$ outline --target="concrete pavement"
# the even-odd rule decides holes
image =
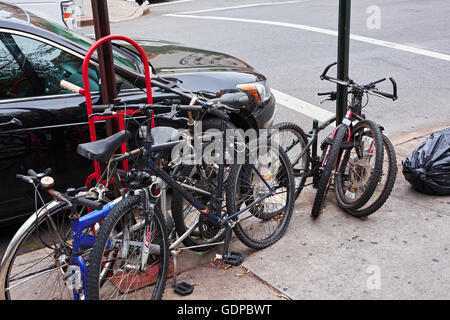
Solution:
[[[150,11],[148,4],[144,4],[140,6],[137,2],[133,1],[121,0],[107,0],[110,23],[114,23],[134,19],[140,17],[149,13]],[[91,4],[91,0],[83,0],[83,14],[80,18],[80,27],[90,26],[93,25],[92,9]]]
[[[316,190],[308,186],[298,199],[288,231],[283,238],[272,246],[260,251],[249,250],[235,238],[231,247],[246,254],[246,259],[241,267],[228,267],[219,260],[213,261],[216,253],[221,253],[221,248],[214,249],[200,256],[187,250],[179,256],[180,273],[177,280],[195,284],[194,292],[189,296],[183,297],[173,292],[173,279],[168,280],[164,299],[190,300],[195,299],[205,300],[238,299],[250,300],[307,299],[450,299],[450,240],[448,228],[450,224],[450,196],[439,197],[416,193],[402,175],[401,162],[433,132],[444,128],[429,129],[391,139],[396,149],[398,173],[393,192],[385,204],[366,220],[351,217],[337,207],[333,192],[329,193],[323,214],[314,222],[309,215]]]

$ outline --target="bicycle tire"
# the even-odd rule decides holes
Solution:
[[[323,206],[331,181],[332,177],[332,173],[336,166],[337,160],[341,150],[341,146],[346,136],[348,131],[348,127],[342,124],[336,128],[336,129],[331,147],[328,156],[327,160],[322,172],[313,204],[311,214],[312,218],[317,218],[320,214],[322,210]]]
[[[70,223],[64,218],[68,215],[67,206],[56,201],[51,201],[31,215],[22,225],[14,235],[5,252],[0,265],[0,287],[0,299],[13,300],[51,300],[56,299],[60,300],[73,299],[73,292],[65,286],[62,274],[66,271],[69,262],[71,250],[70,241]],[[51,238],[57,235],[51,225],[56,225],[56,229],[64,242],[64,246],[57,237]]]
[[[279,183],[281,187],[286,189],[286,203],[280,206],[284,211],[277,210],[270,212],[262,212],[262,216],[258,216],[256,210],[247,210],[247,217],[243,217],[244,213],[237,217],[233,230],[238,239],[248,247],[259,250],[267,247],[278,241],[286,232],[292,216],[295,202],[294,193],[295,185],[293,171],[288,157],[281,148],[279,151],[280,166],[276,170],[276,174],[272,175],[274,177],[273,182]],[[255,190],[257,185],[264,186],[262,181],[251,188],[247,190],[247,188],[250,184],[246,175],[241,175],[241,172],[249,166],[246,164],[235,165],[231,170],[226,195],[228,217],[237,212],[242,205],[247,205],[246,201],[241,198],[240,193],[251,195]],[[252,235],[253,231],[264,230],[270,230],[267,235],[257,237]],[[240,176],[244,176],[244,184],[240,183]]]
[[[368,120],[359,121],[353,128],[351,138],[355,146],[348,150],[345,158],[341,165],[340,171],[335,173],[335,192],[338,205],[343,209],[356,210],[362,207],[369,201],[377,186],[382,173],[384,148],[383,145],[383,135],[379,127],[375,122]],[[368,137],[369,144],[364,139]],[[354,175],[354,179],[347,180]],[[359,145],[363,142],[363,148]],[[370,162],[374,164],[370,168]],[[372,153],[375,148],[375,154]],[[367,170],[366,166],[371,169]],[[367,150],[364,146],[368,146]],[[348,168],[349,173],[346,172]]]
[[[297,199],[302,191],[306,181],[306,176],[301,174],[302,170],[304,172],[310,168],[310,163],[309,158],[307,153],[296,163],[294,163],[297,157],[304,149],[307,144],[308,138],[302,128],[296,124],[289,122],[283,122],[270,127],[269,129],[271,132],[271,137],[273,137],[272,131],[277,132],[288,131],[292,132],[294,136],[289,138],[285,137],[280,138],[277,142],[283,149],[288,156],[291,163],[293,167],[295,182],[295,199]],[[296,147],[300,144],[300,148]]]
[[[130,246],[131,250],[127,251],[126,258],[134,259],[137,263],[117,261],[111,263],[118,269],[110,270],[107,280],[100,289],[100,274],[106,265],[112,262],[104,259],[109,258],[112,251],[119,248],[115,247],[108,249],[107,244],[113,241],[112,233],[119,236],[126,234],[121,227],[117,227],[118,223],[126,224],[136,222],[130,230],[130,240],[140,243],[142,239],[144,230],[135,219],[139,219],[135,212],[139,210],[140,196],[129,195],[116,204],[105,219],[100,228],[90,256],[90,262],[88,266],[87,287],[87,300],[105,300],[110,299],[105,295],[114,291],[119,299],[158,300],[162,298],[165,289],[169,260],[169,247],[167,231],[162,211],[155,205],[152,216],[152,236],[156,235],[155,242],[160,248],[159,255],[150,255],[146,262],[146,271],[137,270],[140,264],[141,252],[139,245]],[[150,259],[157,261],[155,266],[148,266]],[[124,243],[119,237],[115,243]],[[153,279],[156,275],[154,286],[149,279]],[[123,253],[126,249],[120,248],[119,252]]]
[[[385,159],[383,162],[383,171],[382,176],[376,190],[375,189],[375,194],[377,193],[377,189],[381,186],[380,191],[378,191],[378,196],[373,197],[375,198],[373,202],[369,201],[361,208],[356,210],[344,209],[344,211],[355,217],[365,217],[375,212],[386,202],[390,195],[393,189],[395,182],[398,170],[395,150],[389,138],[384,135],[383,134],[384,153]],[[385,182],[383,184],[382,180],[383,176],[386,176]],[[386,164],[389,167],[386,170]]]

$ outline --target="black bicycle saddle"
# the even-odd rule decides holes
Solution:
[[[88,159],[93,161],[104,162],[108,162],[109,160],[119,147],[130,138],[130,134],[127,130],[123,130],[114,134],[109,137],[99,140],[83,144],[79,144],[77,148],[77,152],[82,156]]]

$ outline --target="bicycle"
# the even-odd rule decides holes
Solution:
[[[34,186],[36,208],[38,198],[45,203],[39,191],[46,191],[53,199],[41,208],[36,210],[20,228],[10,242],[1,263],[0,282],[0,298],[5,299],[24,299],[28,298],[61,299],[72,298],[76,300],[85,299],[88,261],[92,246],[95,241],[100,222],[108,215],[111,210],[123,198],[120,196],[112,201],[108,197],[112,191],[107,188],[113,184],[120,191],[123,187],[122,180],[119,174],[118,163],[141,154],[143,149],[138,148],[120,155],[114,155],[116,149],[130,138],[129,131],[121,131],[107,138],[78,145],[77,152],[89,160],[108,163],[96,185],[88,190],[84,187],[76,189],[70,188],[63,193],[57,191],[52,188],[54,183],[50,169],[38,174],[33,170],[29,169],[26,176],[20,174],[16,177]],[[156,214],[155,219],[162,236],[157,240],[162,242],[161,248],[168,249],[167,230],[163,228],[165,219]],[[158,263],[161,271],[156,282],[165,284],[166,270],[168,255]],[[160,300],[165,287],[161,284],[151,297]],[[87,213],[86,208],[95,209]],[[78,210],[79,205],[85,206]]]
[[[224,229],[224,243],[222,258],[225,263],[239,266],[245,258],[241,253],[229,249],[232,231],[247,246],[257,249],[264,248],[279,240],[287,229],[293,210],[293,173],[287,156],[281,151],[277,162],[261,173],[257,164],[247,162],[243,164],[231,164],[226,187],[224,183],[226,152],[221,152],[221,161],[216,165],[217,189],[212,192],[199,188],[181,177],[171,175],[157,164],[153,156],[158,151],[170,149],[181,142],[175,141],[157,147],[152,144],[151,125],[147,121],[147,130],[143,147],[146,165],[139,174],[147,177],[137,188],[147,195],[148,208],[152,203],[151,188],[159,178],[200,212],[200,219],[189,228],[170,248],[175,248],[200,225],[207,225],[211,229],[219,230]],[[100,228],[91,256],[91,262],[88,267],[88,299],[109,298],[109,291],[120,291],[120,289],[102,285],[102,271],[105,264],[122,266],[127,264],[124,257],[116,261],[119,254],[105,245],[111,241],[118,243],[116,236],[124,237],[126,230],[136,228],[132,218],[125,224],[125,228],[114,228],[117,222],[139,210],[132,190],[128,190],[121,201],[110,213]],[[226,123],[229,119],[228,113],[237,111],[219,100],[215,102],[204,102],[200,100],[198,105],[182,105],[143,105],[127,106],[128,110],[133,108],[143,114],[149,119],[152,115],[166,112],[209,113],[221,120],[222,150],[226,150]],[[143,288],[152,281],[141,279],[146,276],[139,272],[137,267],[127,273],[119,267],[117,283],[125,282],[126,284]],[[268,234],[260,238],[256,238],[249,234],[250,229],[243,224],[251,218],[256,218],[260,225],[266,226],[272,222],[277,225]],[[264,201],[277,195],[277,192],[286,194],[282,212],[265,212],[262,205]],[[112,105],[102,115],[122,109],[124,107]],[[252,212],[244,219],[237,220],[244,212]],[[226,193],[226,210],[223,206],[224,193]],[[109,276],[110,284],[116,270],[110,270],[114,273]],[[199,195],[209,197],[206,203]],[[152,252],[157,256],[158,250],[156,246]],[[132,273],[132,279],[122,280]],[[238,101],[242,96],[241,94],[235,97]],[[137,250],[143,246],[133,245]],[[242,101],[234,103],[241,105]],[[135,262],[129,264],[135,267]]]
[[[350,159],[349,152],[353,148],[361,149],[362,143],[361,139],[369,137],[374,146],[380,146],[384,139],[385,148],[388,152],[389,165],[395,160],[395,151],[389,145],[388,137],[382,136],[379,126],[371,121],[365,120],[365,116],[361,114],[362,107],[362,100],[364,93],[391,98],[395,101],[397,97],[397,89],[395,81],[392,77],[393,94],[378,91],[375,85],[385,80],[383,79],[361,86],[350,80],[346,82],[335,79],[326,75],[328,71],[336,62],[327,66],[320,78],[351,87],[352,100],[348,107],[342,125],[335,129],[331,135],[322,142],[321,147],[323,151],[321,157],[317,155],[318,133],[337,120],[335,116],[321,123],[316,120],[313,121],[313,129],[306,134],[302,128],[295,124],[287,122],[278,124],[272,127],[272,134],[283,134],[282,138],[279,135],[277,141],[283,145],[283,149],[288,155],[294,167],[294,174],[296,178],[296,199],[300,194],[308,177],[313,177],[312,185],[319,190],[313,205],[312,216],[317,217],[321,210],[325,196],[331,181],[331,173],[334,169],[340,152],[339,165],[342,174],[334,174],[335,186],[340,197],[337,202],[348,213],[356,213],[372,196],[375,189],[380,184],[381,160],[384,154],[379,152],[380,147],[364,155],[359,151],[359,159],[373,159],[375,163],[374,170],[361,170],[366,174],[362,191],[358,196],[351,192],[347,193],[352,199],[345,199],[345,193],[342,186],[350,181],[350,175],[343,173]],[[370,206],[365,206],[365,215],[373,213],[385,202],[391,191],[396,174],[393,167],[389,166],[388,177],[383,185],[387,186]],[[335,92],[318,93],[319,96],[326,95],[330,96],[327,100],[333,101],[337,98]],[[337,145],[336,140],[340,141],[343,152],[337,146],[332,150],[333,143]],[[352,122],[358,122],[354,127]],[[331,160],[327,163],[331,153]],[[337,135],[337,130],[342,131]],[[362,132],[358,135],[354,133]],[[341,142],[346,138],[346,142]]]
[[[54,199],[35,211],[18,230],[10,242],[1,261],[0,284],[1,288],[0,295],[1,299],[35,299],[39,298],[60,299],[71,297],[76,300],[84,298],[86,275],[86,260],[95,238],[92,232],[95,228],[96,224],[103,219],[120,199],[104,203],[104,188],[93,187],[88,191],[86,187],[75,189],[70,187],[64,194],[52,189],[55,180],[49,176],[51,169],[38,174],[30,168],[25,176],[18,174],[17,178],[27,183],[32,184],[35,189],[35,200],[39,199],[44,202],[38,190],[46,191]],[[82,216],[86,207],[96,209]],[[76,207],[85,206],[80,210]],[[66,221],[67,216],[71,222]]]

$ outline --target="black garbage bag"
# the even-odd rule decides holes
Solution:
[[[450,128],[433,133],[429,138],[409,155],[403,162],[403,174],[406,179],[412,186],[416,190],[423,193],[437,195],[450,195]]]

